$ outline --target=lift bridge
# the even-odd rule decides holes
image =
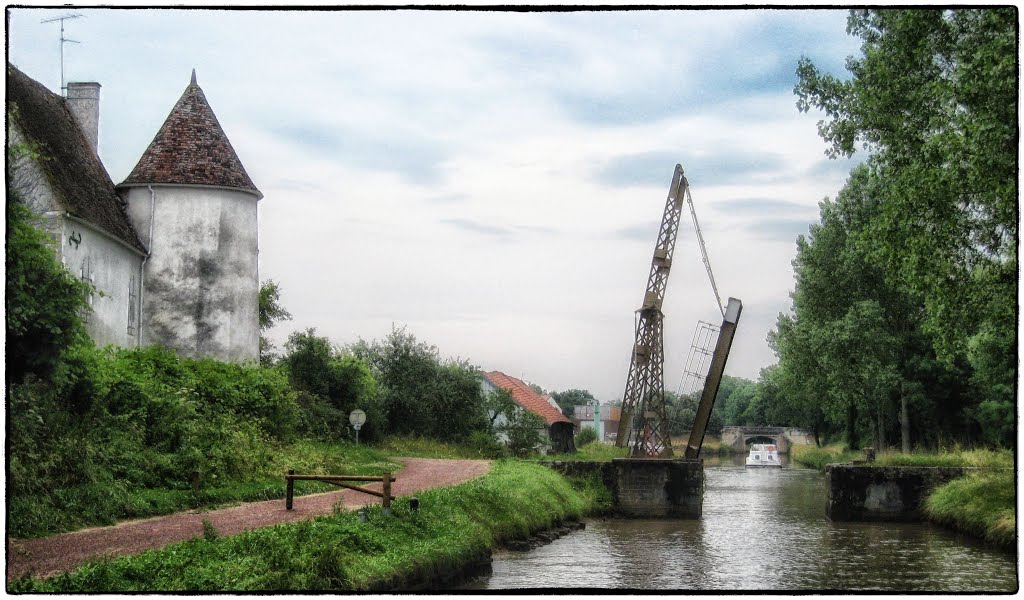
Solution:
[[[681,382],[688,382],[693,389],[702,388],[701,398],[684,457],[692,460],[698,457],[742,309],[742,303],[734,297],[723,307],[714,278],[686,179],[681,166],[677,164],[667,199],[650,269],[648,282],[641,308],[636,311],[635,338],[625,390],[616,445],[630,447],[630,458],[673,458],[673,453],[664,394],[664,355],[662,307],[684,202],[688,204],[703,261],[715,296],[716,305],[724,318],[720,327],[699,320]],[[710,350],[712,339],[716,339],[714,349]]]

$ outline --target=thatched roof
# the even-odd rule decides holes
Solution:
[[[7,63],[7,106],[10,117],[29,142],[35,144],[41,157],[39,164],[65,210],[109,233],[142,253],[146,251],[128,217],[108,173],[92,148],[63,98]]]
[[[155,184],[179,184],[237,188],[262,196],[249,177],[212,110],[202,90],[198,85],[193,71],[192,81],[177,102],[136,166],[120,186]]]

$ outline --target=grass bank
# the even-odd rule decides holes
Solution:
[[[281,591],[292,590],[366,591],[407,589],[485,555],[494,544],[548,528],[560,520],[578,518],[594,509],[601,494],[600,486],[572,485],[567,479],[544,467],[529,462],[501,460],[484,477],[449,488],[434,489],[420,494],[420,510],[411,511],[407,497],[396,500],[390,517],[377,505],[370,509],[366,523],[350,512],[341,512],[299,523],[279,525],[220,539],[213,534],[135,556],[98,561],[46,580],[24,579],[9,583],[9,592],[29,592]]]
[[[53,489],[51,493],[8,497],[9,515],[9,535],[16,537],[39,537],[89,526],[110,525],[120,520],[163,515],[196,508],[212,508],[233,503],[283,498],[285,493],[284,473],[289,469],[306,474],[332,474],[378,475],[386,471],[397,472],[401,467],[377,450],[347,443],[329,443],[309,441],[299,441],[289,444],[269,444],[260,450],[267,455],[265,465],[245,478],[232,480],[224,479],[204,482],[198,489],[185,485],[177,487],[136,487],[121,479]],[[317,493],[337,489],[332,486],[317,482],[309,482],[296,488],[297,495]]]
[[[790,450],[790,456],[791,460],[801,465],[823,471],[827,464],[847,462],[864,457],[863,453],[846,450],[842,445],[831,445],[822,447],[798,445],[791,445]]]

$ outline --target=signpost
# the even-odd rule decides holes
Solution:
[[[366,416],[365,412],[359,409],[355,409],[350,413],[349,420],[356,433],[356,443],[358,446],[359,432],[366,420]]]

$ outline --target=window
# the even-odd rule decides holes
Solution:
[[[90,257],[86,256],[82,261],[81,270],[81,280],[91,286],[93,283],[93,278],[91,270]],[[88,324],[91,316],[94,296],[93,292],[90,288],[86,300],[87,307],[83,308],[81,317],[84,324]]]
[[[136,281],[134,275],[130,277],[129,286],[128,307],[127,333],[130,335],[136,335],[137,330],[136,326],[137,304]]]

